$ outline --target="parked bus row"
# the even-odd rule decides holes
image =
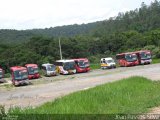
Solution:
[[[144,51],[138,51],[126,53],[117,54],[116,56],[116,60],[117,59],[120,66],[126,66],[124,67],[131,66],[132,66],[144,64],[150,64],[152,61],[151,56],[151,52],[147,50],[142,50]]]
[[[90,71],[90,69],[89,60],[86,58],[80,58],[78,59],[62,60],[58,60],[51,64],[50,63],[42,64],[41,68],[44,75],[47,76],[56,76],[60,74],[67,75],[65,74],[70,74],[81,73]],[[40,77],[38,65],[36,64],[27,64],[23,67],[24,66],[15,66],[10,68],[12,80],[13,85],[29,84],[29,80],[32,79],[37,79]],[[142,50],[140,51],[124,53],[121,53],[116,55],[116,59],[120,66],[124,66],[126,67],[131,66],[135,66],[141,64],[150,64],[152,61],[151,56],[151,52],[147,50]],[[116,62],[110,57],[106,58],[101,58],[100,63],[102,69],[111,68],[116,68]],[[0,68],[0,82],[4,82],[4,72],[2,68]]]
[[[148,50],[142,50],[140,51],[131,52],[125,53],[121,53],[116,55],[116,59],[118,63],[121,67],[124,66],[124,67],[133,66],[144,64],[150,64],[152,61],[151,56],[151,52]],[[100,62],[101,66],[101,69],[112,68],[116,68],[116,62],[110,57],[106,58],[101,58]]]
[[[86,72],[90,71],[90,69],[89,60],[86,58],[78,58],[80,59],[63,60],[58,60],[52,64],[48,63],[44,64],[42,64],[41,69],[42,67],[42,71],[45,76],[55,76],[61,74],[72,74]],[[11,74],[12,80],[12,84],[16,86],[25,84],[29,84],[29,80],[32,79],[38,79],[40,77],[38,65],[36,64],[27,64],[23,67],[24,66],[16,66],[10,67]],[[4,73],[3,69],[0,69],[0,82],[4,82]]]

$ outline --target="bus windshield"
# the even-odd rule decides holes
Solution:
[[[17,70],[18,71],[14,71],[14,74],[15,80],[23,80],[28,78],[28,76],[27,71],[23,71]]]
[[[68,62],[64,63],[63,68],[64,66],[64,70],[74,70],[75,68],[75,62]]]
[[[3,76],[3,73],[0,69],[0,78],[4,77]]]
[[[38,67],[37,67],[35,68],[34,69],[34,73],[38,73],[39,71],[38,72]]]
[[[78,62],[79,67],[83,67],[82,68],[86,67],[85,64],[86,63],[82,60]]]
[[[145,60],[146,59],[151,59],[151,54],[149,53],[142,52],[140,55],[141,59]]]
[[[55,71],[56,67],[55,65],[48,65],[47,67],[47,71]]]
[[[38,67],[32,68],[34,67],[28,67],[28,71],[30,75],[33,74],[39,73],[38,72]]]
[[[114,63],[114,60],[107,60],[106,63]]]
[[[89,62],[84,62],[85,66],[88,67],[90,66]]]
[[[125,57],[128,62],[132,62],[137,60],[137,56],[133,54],[126,54]]]

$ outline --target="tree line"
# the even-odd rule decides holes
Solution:
[[[0,43],[9,44],[17,44],[29,41],[29,39],[30,39],[35,36],[39,36],[42,35],[40,36],[51,37],[60,37],[58,36],[71,37],[76,35],[85,34],[89,34],[90,31],[96,27],[97,23],[96,21],[95,23],[91,23],[78,25],[77,24],[71,25],[62,26],[51,28],[53,27],[42,29],[35,29],[27,30],[23,30],[1,29],[0,32]]]

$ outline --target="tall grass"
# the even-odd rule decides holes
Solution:
[[[32,115],[36,118],[38,114],[70,114],[68,115],[75,114],[96,114],[94,115],[101,114],[134,114],[146,112],[147,112],[149,107],[150,108],[160,105],[160,93],[159,95],[160,87],[160,82],[154,82],[145,78],[141,77],[130,77],[132,78],[125,79],[112,83],[110,83],[93,88],[86,90],[78,92],[76,92],[67,96],[57,99],[53,102],[49,102],[43,105],[36,108],[29,108],[25,109],[15,108],[10,110],[9,113],[12,114],[22,114],[28,116],[28,114]]]
[[[92,64],[94,63],[90,64],[90,66],[91,70],[98,69],[102,68],[100,67],[100,63],[98,64]]]
[[[152,64],[160,63],[160,59],[155,58],[153,59],[152,60]]]

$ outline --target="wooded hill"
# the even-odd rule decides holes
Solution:
[[[97,22],[95,22],[93,23],[84,24],[78,25],[77,24],[71,25],[61,26],[52,28],[51,26],[51,28],[39,29],[23,30],[15,30],[1,29],[0,32],[0,43],[12,43],[10,44],[15,43],[20,43],[25,42],[31,39],[32,37],[37,36],[54,37],[61,37],[59,36],[67,37],[71,37],[77,35],[85,34],[89,34],[89,32],[95,28],[97,24]]]
[[[19,43],[19,40],[26,41],[19,44],[10,44],[11,45],[4,44],[0,44],[0,63],[7,71],[10,66],[19,65],[23,65],[27,63],[36,63],[40,65],[43,63],[49,62],[54,63],[52,62],[60,58],[59,55],[58,39],[57,36],[61,35],[62,53],[64,58],[70,58],[85,57],[89,58],[91,62],[95,63],[99,63],[100,58],[103,57],[113,56],[114,58],[117,53],[132,51],[136,50],[147,49],[151,50],[153,54],[153,58],[160,58],[160,2],[156,0],[148,6],[143,3],[141,4],[141,8],[126,12],[127,13],[119,13],[118,16],[109,19],[104,21],[87,24],[89,26],[83,25],[75,25],[67,27],[68,26],[47,29],[43,30],[33,30],[21,31],[26,38],[22,39],[17,40],[16,38],[20,38],[21,34],[19,37],[16,37],[17,34],[13,35],[14,37],[8,41],[14,39]],[[52,36],[52,29],[58,33]],[[10,30],[13,34],[17,32]],[[5,36],[7,37],[7,32],[4,32]],[[41,32],[47,30],[51,32]],[[57,32],[56,29],[60,29]],[[65,30],[62,30],[63,27]],[[70,28],[70,32],[68,31]],[[67,32],[63,32],[66,30]]]

